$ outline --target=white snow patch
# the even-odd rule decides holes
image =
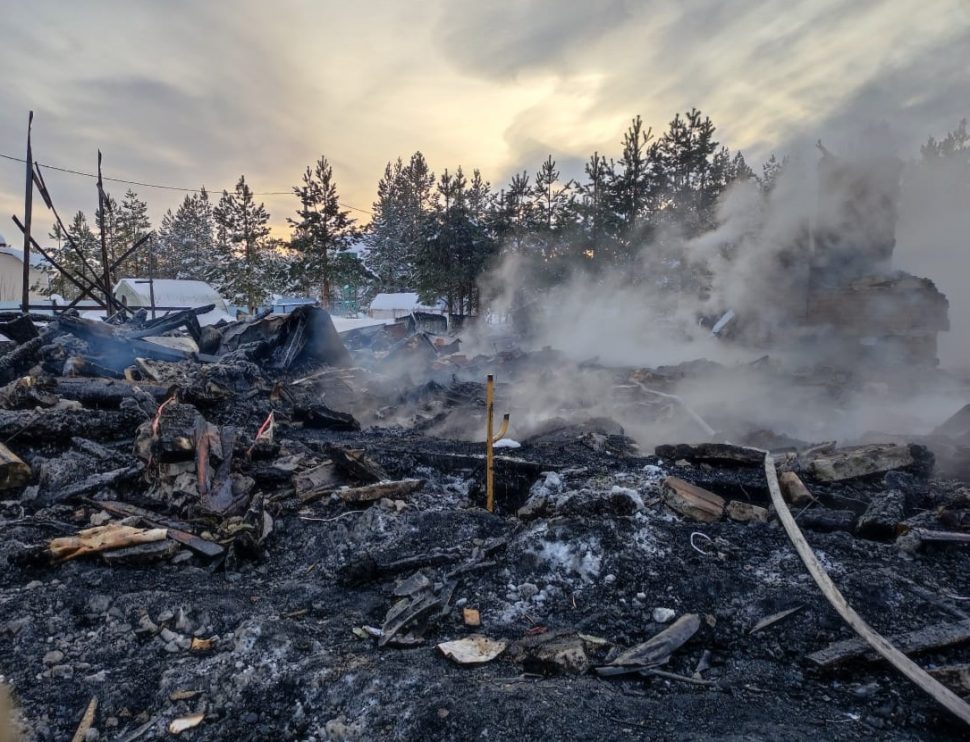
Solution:
[[[520,443],[512,439],[508,438],[503,438],[493,444],[493,448],[510,449],[516,449],[521,447]]]
[[[534,483],[530,489],[530,499],[534,497],[548,497],[560,493],[563,488],[563,483],[561,478],[557,472],[544,472],[539,480]]]
[[[542,560],[549,564],[552,569],[568,574],[575,574],[588,581],[599,575],[602,562],[602,558],[597,552],[596,548],[597,544],[592,540],[587,543],[571,543],[563,541],[549,541],[543,540],[535,554]]]

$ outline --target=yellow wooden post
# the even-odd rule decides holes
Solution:
[[[493,446],[494,382],[494,376],[490,373],[487,377],[486,390],[486,507],[489,512],[494,512],[494,478],[493,465],[494,461]]]

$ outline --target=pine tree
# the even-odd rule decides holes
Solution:
[[[478,305],[477,280],[494,253],[496,243],[489,224],[488,213],[492,200],[490,187],[476,170],[470,184],[460,166],[453,175],[446,169],[439,178],[430,209],[423,220],[421,240],[416,262],[416,286],[422,299],[430,302],[444,297],[449,313],[461,315],[477,311]]]
[[[571,231],[575,221],[575,199],[572,191],[574,183],[570,181],[564,184],[559,181],[560,174],[550,154],[535,175],[532,197],[533,231],[539,260],[549,282],[559,281],[565,275],[567,246],[573,236]]]
[[[658,190],[655,167],[656,161],[656,143],[651,144],[653,137],[651,128],[644,130],[642,120],[638,114],[632,121],[623,138],[623,149],[611,187],[612,210],[616,213],[624,233],[619,240],[619,259],[626,261],[634,256],[638,247],[646,237],[651,201]]]
[[[290,246],[299,256],[296,266],[303,289],[307,290],[312,286],[318,288],[321,304],[329,309],[331,305],[331,285],[334,280],[341,280],[336,270],[344,264],[336,259],[337,255],[348,248],[355,235],[353,224],[348,211],[341,209],[331,167],[326,158],[321,156],[313,169],[308,166],[303,176],[303,184],[293,189],[301,204],[297,214],[299,218],[286,220],[294,228]]]
[[[122,253],[123,248],[117,238],[118,228],[118,203],[110,193],[106,193],[106,197],[103,207],[99,205],[95,212],[95,226],[97,230],[96,234],[99,244],[96,261],[89,261],[99,272],[99,277],[102,269],[103,259],[100,250],[100,240],[103,233],[109,263],[113,264]],[[117,269],[111,276],[112,282],[117,273]]]
[[[762,167],[762,175],[760,179],[761,187],[765,193],[770,193],[774,188],[779,178],[789,163],[789,159],[787,155],[779,161],[773,153]]]
[[[112,263],[138,241],[151,231],[151,226],[147,203],[141,200],[133,190],[129,189],[125,194],[120,205],[114,205],[114,223],[111,235]],[[145,244],[122,262],[118,269],[118,275],[135,277],[147,275],[149,266],[150,252],[154,246],[150,244]]]
[[[268,269],[272,245],[268,239],[270,232],[268,225],[269,214],[262,203],[256,204],[251,189],[241,175],[233,193],[225,191],[213,212],[217,237],[214,250],[216,261],[210,271],[211,278],[222,295],[234,303],[241,304],[253,313],[268,297],[272,288],[268,283]]]
[[[365,243],[368,248],[368,266],[377,277],[381,288],[388,291],[400,291],[414,288],[416,255],[422,236],[423,223],[429,211],[435,179],[422,153],[417,151],[405,166],[400,157],[394,164],[388,163],[378,187],[378,197],[373,206],[373,217],[365,236]]]
[[[527,253],[529,246],[534,243],[531,237],[534,227],[534,214],[533,205],[530,195],[532,190],[528,173],[524,171],[513,175],[508,187],[500,192],[495,204],[495,228],[496,234],[504,249],[521,254]]]
[[[198,194],[186,195],[174,214],[169,209],[163,217],[154,248],[156,252],[155,273],[157,277],[204,280],[215,262],[214,243],[214,219],[207,191],[203,188]]]
[[[67,236],[63,233],[57,224],[49,237],[57,242],[57,247],[53,249],[55,260],[73,275],[83,277],[89,284],[101,279],[100,272],[96,276],[95,271],[100,271],[101,261],[99,240],[90,227],[83,212],[79,210],[67,226]],[[58,272],[51,281],[51,291],[71,299],[76,298],[80,292],[78,288]],[[81,258],[68,239],[68,234],[85,259]]]
[[[615,256],[617,229],[618,225],[616,215],[611,205],[610,190],[615,177],[615,164],[595,151],[585,165],[586,183],[580,187],[580,197],[579,214],[582,226],[581,237],[578,243],[579,253],[578,257],[586,264],[596,267],[608,262]]]

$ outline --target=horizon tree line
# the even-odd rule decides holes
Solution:
[[[772,155],[756,175],[739,151],[733,153],[715,139],[715,125],[696,108],[674,117],[659,137],[636,116],[622,136],[618,158],[595,152],[585,161],[583,180],[564,179],[551,153],[531,176],[527,169],[513,175],[505,186],[495,190],[478,169],[446,168],[436,175],[421,152],[388,163],[378,183],[371,222],[361,227],[341,205],[332,167],[325,155],[306,168],[299,184],[291,188],[298,205],[286,221],[292,232],[288,241],[272,237],[266,205],[257,202],[244,175],[214,203],[206,189],[186,195],[175,210],[166,210],[148,248],[136,252],[120,265],[118,275],[209,281],[230,303],[255,311],[274,294],[314,295],[328,309],[341,299],[361,300],[378,291],[416,291],[424,301],[444,300],[450,314],[469,315],[480,310],[479,279],[505,251],[520,256],[538,289],[558,284],[577,271],[594,278],[609,267],[626,271],[634,283],[645,279],[643,262],[637,259],[646,244],[664,254],[666,240],[693,238],[716,226],[716,204],[723,191],[738,181],[754,181],[767,194],[788,162]],[[104,230],[111,261],[152,229],[147,203],[129,188],[119,202],[109,194],[104,211],[97,209],[92,227],[83,211],[78,211],[66,227],[92,266],[100,266],[100,230]],[[965,120],[941,142],[931,138],[921,150],[923,162],[968,155],[970,143]],[[51,234],[59,260],[79,274],[90,273],[57,227]],[[73,287],[56,275],[52,289],[70,298]],[[348,250],[359,243],[367,248],[363,264]]]

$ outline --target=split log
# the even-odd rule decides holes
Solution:
[[[902,652],[911,653],[938,649],[970,641],[970,621],[952,622],[935,624],[921,629],[889,636],[888,640]],[[832,667],[854,659],[862,658],[871,661],[879,660],[879,655],[873,651],[870,645],[861,639],[855,638],[833,643],[823,649],[808,655],[808,659],[820,667]]]
[[[347,487],[336,490],[336,494],[345,502],[355,504],[373,502],[385,498],[402,498],[420,489],[424,484],[424,480],[418,479],[408,479],[392,482],[381,482],[374,484],[351,488]]]
[[[874,444],[840,449],[830,454],[818,455],[808,462],[806,468],[807,472],[817,480],[827,482],[835,482],[882,473],[911,466],[916,463],[910,446],[897,444]]]
[[[0,443],[0,490],[12,489],[26,485],[30,481],[31,475],[30,467],[2,443]]]
[[[725,499],[715,494],[676,477],[667,477],[663,482],[664,500],[666,505],[677,512],[695,520],[706,522],[713,522],[719,520],[723,517],[725,509]]]

